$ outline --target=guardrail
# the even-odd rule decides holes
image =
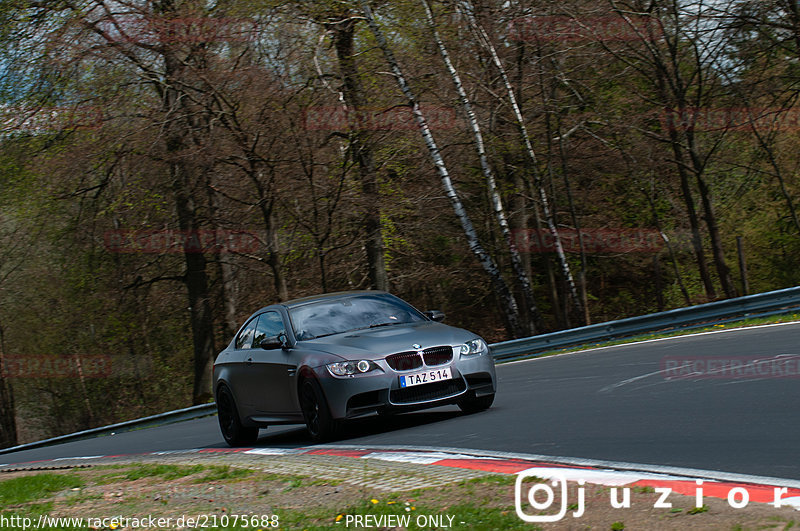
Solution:
[[[507,361],[575,345],[609,340],[657,331],[664,331],[703,325],[712,322],[718,322],[755,314],[774,313],[786,313],[800,309],[800,286],[785,289],[688,307],[636,317],[612,321],[509,341],[497,343],[490,345],[492,355],[498,360]],[[0,450],[0,454],[30,449],[144,427],[198,418],[216,413],[216,405],[212,403],[195,406],[101,427],[25,444]]]
[[[492,355],[498,360],[506,360],[523,357],[537,353],[587,343],[610,340],[657,331],[665,331],[689,327],[756,314],[771,313],[787,313],[800,308],[800,286],[785,289],[709,303],[641,316],[612,321],[499,343],[491,345]]]
[[[33,449],[45,446],[73,441],[86,438],[112,434],[118,431],[125,431],[163,424],[198,418],[212,414],[216,412],[216,403],[198,405],[132,420],[64,435],[7,448],[0,449],[0,454]]]

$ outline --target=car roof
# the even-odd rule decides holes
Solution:
[[[353,290],[351,291],[346,291],[327,293],[303,297],[277,303],[260,309],[255,313],[258,313],[267,309],[282,306],[288,309],[304,305],[309,303],[327,300],[363,295],[384,296],[389,295],[387,292],[378,290]]]

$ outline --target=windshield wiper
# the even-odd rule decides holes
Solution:
[[[385,322],[383,323],[377,323],[366,326],[354,328],[348,331],[350,332],[381,327],[399,324],[403,324],[400,322]]]
[[[311,340],[330,336],[343,333],[344,332],[338,331],[340,332],[332,332],[314,336],[310,338],[304,339],[305,340]]]
[[[390,322],[378,323],[370,325],[368,328],[375,328],[379,327],[388,326],[399,324],[403,324],[402,323],[398,321],[393,321],[395,322]]]
[[[330,336],[340,334],[362,330],[380,327],[398,324],[401,323],[393,322],[389,322],[385,323],[378,323],[363,327],[360,327],[348,330],[334,332],[317,335],[308,339],[316,339]]]

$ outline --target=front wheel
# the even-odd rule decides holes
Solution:
[[[330,409],[321,388],[316,380],[309,378],[302,381],[300,388],[300,403],[303,415],[309,434],[314,442],[318,443],[330,440],[337,432],[339,423],[333,417],[330,412]]]
[[[242,426],[232,393],[227,387],[223,385],[218,389],[216,402],[218,413],[218,418],[222,434],[226,442],[233,447],[251,445],[257,441],[259,428],[246,427]]]
[[[493,394],[486,395],[479,397],[472,396],[465,398],[458,402],[458,405],[461,410],[466,413],[473,413],[485,410],[490,408],[494,400],[496,394],[492,393]]]

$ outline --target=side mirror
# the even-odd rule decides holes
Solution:
[[[277,336],[267,337],[259,343],[260,348],[267,350],[273,350],[280,349],[284,347],[284,339],[282,335]]]
[[[440,322],[444,320],[445,314],[438,310],[429,310],[422,313],[431,320],[436,322]]]

